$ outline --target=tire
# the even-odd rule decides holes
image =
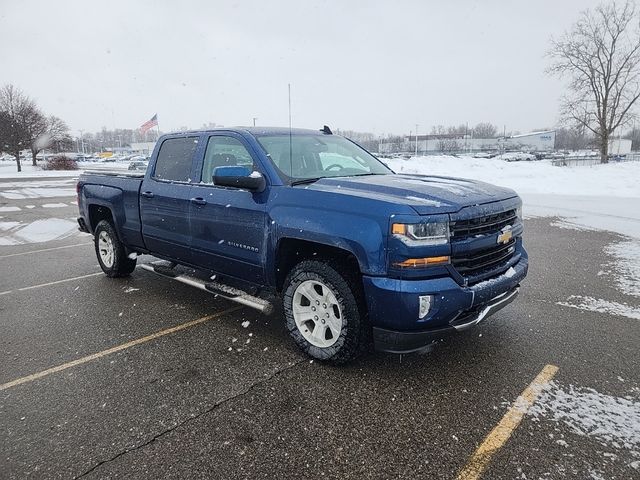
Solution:
[[[109,277],[125,277],[130,275],[136,267],[137,260],[128,258],[124,246],[120,241],[112,224],[106,220],[102,220],[97,225],[94,232],[94,244],[97,258],[100,266],[104,273]]]
[[[360,277],[345,272],[331,260],[308,260],[300,263],[294,267],[285,280],[283,296],[283,305],[287,329],[299,348],[312,358],[337,364],[345,363],[358,357],[366,347],[370,332],[367,321]]]

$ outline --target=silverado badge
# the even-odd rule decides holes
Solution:
[[[498,236],[497,239],[497,243],[500,244],[507,244],[512,238],[512,232],[510,227],[505,227]]]

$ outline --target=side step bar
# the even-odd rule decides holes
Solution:
[[[175,271],[169,266],[164,265],[140,264],[139,267],[143,269],[180,282],[190,286],[198,288],[212,294],[218,295],[226,299],[255,309],[266,315],[270,315],[274,308],[271,302],[261,298],[253,296],[241,290],[237,289],[215,282],[209,282]]]

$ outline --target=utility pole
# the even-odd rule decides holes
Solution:
[[[79,130],[80,134],[81,146],[82,154],[84,154],[85,153],[84,148],[83,131],[84,130]]]
[[[418,124],[415,124],[416,128],[415,133],[415,156],[419,155],[418,154]]]
[[[256,125],[256,120],[259,118],[257,117],[252,117],[253,123],[254,128]]]

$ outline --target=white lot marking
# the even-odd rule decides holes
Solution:
[[[640,242],[636,241],[627,241],[608,245],[605,249],[606,253],[617,259],[611,264],[612,269],[611,273],[620,291],[628,295],[640,297]]]
[[[32,286],[24,287],[13,290],[8,291],[0,292],[0,295],[5,295],[14,292],[18,292],[31,290],[53,285],[64,283],[72,281],[91,277],[101,275],[103,275],[103,272],[98,272],[96,273],[90,274],[61,280],[45,283]]]
[[[48,187],[61,188],[68,187],[77,181],[74,179],[66,179],[62,180],[29,180],[6,182],[0,182],[0,188],[9,188],[13,189],[26,188],[39,188]]]
[[[74,197],[76,193],[75,189],[71,188],[23,188],[25,189],[7,190],[0,190],[0,196],[9,199],[32,199],[37,198],[60,197]]]
[[[241,309],[243,307],[233,307],[223,311],[181,324],[129,342],[75,360],[34,374],[23,377],[17,379],[0,385],[0,391],[39,379],[54,373],[89,362],[132,347],[194,326]]]
[[[566,302],[556,302],[556,304],[567,307],[619,316],[622,316],[634,319],[640,319],[640,309],[624,304],[586,296],[573,295],[568,298]]]
[[[530,408],[558,371],[558,367],[553,365],[546,365],[531,383],[514,402],[498,424],[488,435],[474,453],[465,466],[457,476],[457,480],[475,480],[480,478],[486,469],[495,453],[504,445],[521,422],[528,409]]]
[[[37,253],[70,248],[73,248],[86,245],[93,245],[93,242],[89,242],[87,243],[82,243],[71,245],[57,247],[53,247],[44,249],[34,250],[30,251],[4,255],[0,255],[0,259],[5,258],[27,255]]]
[[[44,208],[60,208],[67,207],[68,205],[64,203],[49,203],[45,204],[40,205]]]
[[[30,209],[36,208],[35,207],[35,205],[25,205],[25,208]]]
[[[22,224],[19,223],[21,222],[0,222],[0,231],[7,231],[12,229]]]
[[[14,206],[7,206],[3,207],[0,207],[0,212],[9,212],[20,211],[21,209],[21,208]]]

